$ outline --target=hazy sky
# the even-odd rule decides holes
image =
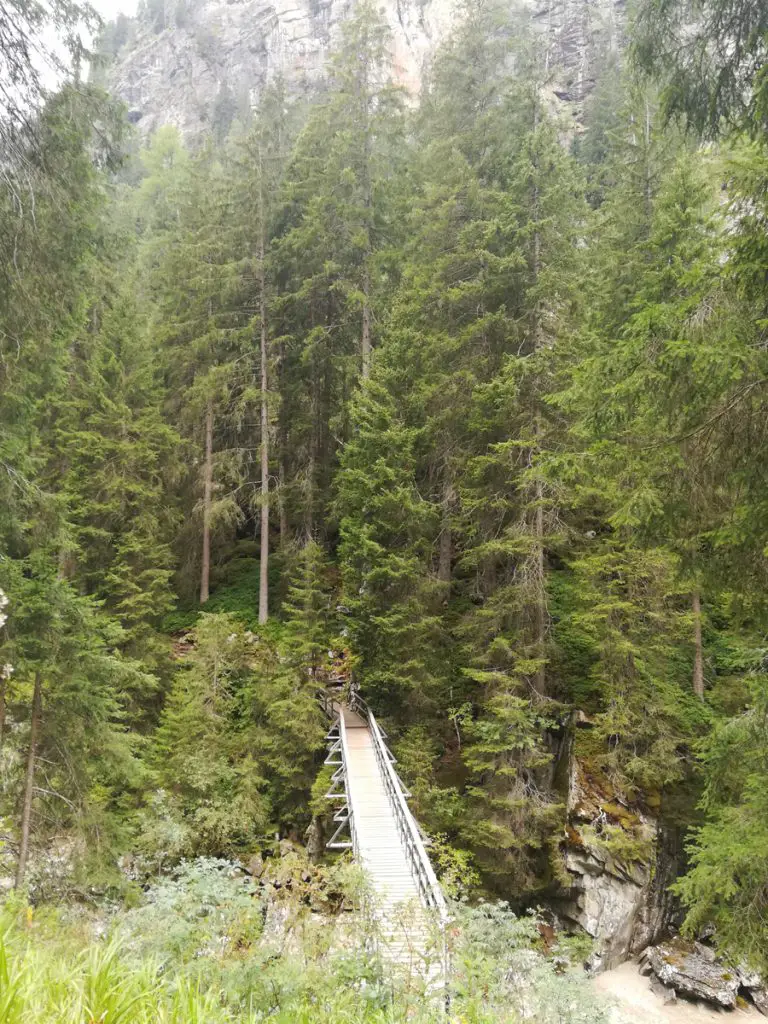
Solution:
[[[106,21],[114,18],[120,13],[131,15],[135,13],[137,6],[138,0],[91,0],[92,5]]]
[[[108,20],[114,19],[121,12],[128,15],[134,15],[138,4],[138,0],[90,0],[91,5],[96,9],[103,19]],[[43,82],[48,89],[56,88],[59,82],[59,74],[55,71],[41,58],[36,58],[33,54],[33,60],[41,71]],[[57,41],[56,37],[52,31],[47,29],[43,32],[40,40],[45,47],[59,55],[63,60],[67,60],[64,49]],[[87,38],[86,43],[91,42]]]

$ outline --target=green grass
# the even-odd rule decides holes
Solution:
[[[0,916],[0,1024],[401,1024],[446,1024],[441,998],[426,990],[423,976],[387,966],[369,944],[376,928],[363,913],[318,914],[284,888],[269,896],[226,862],[202,860],[181,865],[177,872],[150,885],[141,906],[106,915],[69,907],[30,909],[9,898]],[[451,929],[452,983],[451,1024],[598,1024],[608,1020],[577,969],[563,972],[562,947],[558,963],[534,951],[540,943],[534,917],[518,918],[500,903],[469,908],[456,905]],[[360,874],[341,865],[356,893],[359,900]],[[523,1004],[534,1013],[523,1018]]]

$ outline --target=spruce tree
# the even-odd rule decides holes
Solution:
[[[283,449],[293,457],[288,471],[292,504],[300,506],[290,514],[300,535],[317,536],[329,500],[339,441],[348,431],[347,405],[358,378],[369,370],[377,305],[385,300],[393,263],[387,256],[400,235],[402,185],[398,177],[404,162],[404,113],[401,93],[392,86],[388,64],[386,28],[378,12],[365,2],[345,24],[339,48],[330,65],[328,86],[309,114],[285,174],[273,253],[280,268],[276,325],[283,340],[281,429]]]
[[[133,653],[149,659],[158,621],[174,602],[171,586],[173,566],[170,544],[177,517],[166,495],[177,474],[178,439],[173,429],[161,420],[162,393],[152,363],[146,328],[132,300],[123,293],[95,302],[90,312],[90,325],[70,348],[60,395],[53,397],[53,442],[49,473],[66,499],[68,528],[61,554],[61,570],[121,621],[125,629],[125,640]]]
[[[200,615],[195,632],[195,646],[188,663],[180,667],[165,706],[154,741],[153,759],[157,784],[171,794],[173,816],[178,827],[175,856],[197,854],[231,854],[252,842],[267,826],[271,807],[263,794],[265,781],[242,741],[242,728],[236,724],[251,672],[249,644],[240,623],[228,614]],[[151,809],[145,816],[149,828],[159,828]]]
[[[353,412],[354,438],[344,447],[337,508],[340,517],[343,596],[350,647],[356,660],[358,681],[375,706],[387,714],[401,716],[410,707],[428,706],[436,697],[435,688],[440,682],[439,648],[440,622],[433,609],[436,584],[426,571],[435,525],[435,508],[420,495],[414,476],[416,433],[399,418],[393,400],[375,374],[360,390]]]

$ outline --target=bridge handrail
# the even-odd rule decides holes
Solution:
[[[353,813],[352,802],[350,797],[348,776],[349,754],[345,722],[343,713],[340,713],[338,718],[339,724],[339,736],[341,744],[343,782],[347,799],[348,815],[348,824],[352,846],[353,857],[357,858],[359,852],[358,839],[355,818]]]
[[[440,924],[443,929],[449,920],[448,909],[441,889],[414,818],[406,802],[401,783],[393,767],[390,755],[380,728],[374,714],[363,699],[355,692],[350,703],[353,709],[367,718],[374,743],[374,753],[382,771],[384,782],[411,868],[425,904],[437,911]]]

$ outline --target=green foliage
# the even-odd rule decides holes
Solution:
[[[647,836],[637,835],[621,826],[607,823],[602,825],[599,831],[593,826],[584,826],[580,831],[580,836],[587,846],[596,849],[622,864],[629,865],[633,863],[646,864],[652,860],[654,849],[653,840]]]
[[[161,126],[116,180],[124,142],[116,111],[96,89],[68,84],[42,101],[41,81],[13,33],[0,42],[19,50],[13,89],[27,95],[30,120],[22,131],[10,100],[0,117],[4,188],[0,201],[0,584],[11,599],[0,652],[1,813],[15,850],[18,813],[31,800],[31,885],[38,898],[52,888],[37,852],[61,835],[68,886],[110,886],[118,853],[138,851],[141,870],[177,865],[186,857],[250,856],[274,834],[303,835],[311,814],[322,815],[324,722],[315,697],[334,649],[387,728],[443,876],[463,897],[484,886],[522,902],[559,883],[555,850],[562,837],[565,762],[553,760],[575,711],[588,716],[573,742],[584,773],[610,802],[652,802],[693,832],[690,871],[679,884],[691,930],[714,919],[723,945],[766,965],[759,925],[765,882],[762,646],[768,614],[766,276],[765,12],[754,0],[643,0],[636,23],[634,56],[659,82],[641,82],[606,54],[577,133],[550,101],[553,51],[509,4],[469,0],[433,59],[417,108],[393,84],[387,24],[367,1],[347,18],[321,91],[293,104],[278,79],[251,112],[223,79],[212,111],[213,137],[189,153],[176,129]],[[63,972],[43,964],[64,1008],[135,1019],[313,1018],[377,1019],[432,1011],[390,993],[380,965],[340,958],[326,971],[316,929],[305,974],[297,959],[273,975],[268,956],[238,962],[204,999],[192,974],[166,985],[110,947]],[[240,888],[212,861],[156,886],[130,941],[157,930],[166,911],[175,926],[150,955],[192,962],[196,941],[257,947]],[[479,933],[457,997],[468,1021],[518,1012],[496,938],[522,955],[531,929],[501,908],[477,908],[466,917],[467,934]],[[138,25],[150,33],[193,24],[193,5],[152,2],[133,24],[123,19],[103,31],[102,48],[120,54]],[[620,860],[649,859],[645,838],[622,826],[585,826],[585,839]],[[18,0],[19,26],[65,26],[72,46],[83,12],[57,0],[49,14]],[[256,525],[269,506],[269,623],[252,631],[259,602]],[[28,961],[15,936],[7,950],[8,992],[30,1000]],[[580,1019],[551,976],[538,1018]],[[699,147],[691,128],[716,135],[723,126],[743,132],[729,150]],[[201,939],[186,899],[205,901],[212,932]],[[705,796],[698,818],[689,805],[704,779]],[[367,997],[340,983],[364,975]],[[163,631],[177,633],[172,662]],[[668,115],[686,114],[688,135]]]
[[[127,648],[149,659],[154,629],[173,602],[171,585],[173,566],[170,544],[176,521],[165,494],[177,474],[178,437],[162,420],[158,383],[151,364],[151,351],[132,299],[120,294],[91,310],[91,329],[71,347],[60,394],[53,399],[55,439],[49,473],[56,478],[68,505],[67,516],[69,526],[60,557],[64,572],[124,624]]]
[[[311,679],[315,679],[321,666],[326,663],[331,639],[336,633],[335,596],[330,564],[319,544],[310,539],[299,554],[283,608],[286,621],[282,636],[287,655],[294,664],[304,670]]]
[[[141,906],[129,911],[120,922],[120,931],[134,959],[152,959],[161,970],[176,971],[194,962],[202,949],[209,956],[223,956],[239,947],[253,944],[261,933],[264,912],[257,883],[229,861],[200,858],[194,861],[182,862],[170,877],[161,878],[147,889]]]
[[[173,794],[172,802],[180,829],[178,845],[173,849],[160,851],[172,857],[192,853],[230,853],[257,838],[266,828],[270,808],[262,793],[266,783],[247,751],[247,724],[235,727],[251,675],[251,646],[240,625],[233,617],[222,613],[201,615],[195,633],[196,646],[190,656],[191,665],[180,669],[164,707],[154,745],[158,786]],[[150,823],[154,814],[150,807],[147,811]]]
[[[766,883],[768,879],[767,836],[768,808],[768,687],[765,675],[760,673],[751,680],[751,705],[734,717],[717,724],[712,733],[702,744],[701,752],[706,782],[702,806],[707,815],[706,823],[694,830],[689,847],[691,870],[674,887],[688,909],[686,928],[694,935],[706,924],[714,924],[719,943],[725,951],[750,962],[763,972],[768,965],[768,951],[765,944]]]
[[[677,0],[647,0],[639,6],[633,55],[641,68],[661,80],[667,114],[686,116],[697,129],[715,136],[724,129],[760,132],[765,130],[764,116],[767,102],[765,64],[768,53],[768,16],[760,0]],[[712,46],[712,39],[718,40],[718,46]]]
[[[325,1024],[341,1019],[358,1024],[388,1024],[407,1019],[419,1024],[435,1024],[446,1017],[441,999],[424,997],[423,985],[367,952],[351,951],[343,917],[315,923],[292,902],[286,905],[290,944],[259,936],[262,908],[254,898],[252,882],[229,871],[222,862],[203,861],[185,866],[176,877],[151,887],[144,906],[115,918],[111,939],[95,940],[60,916],[49,921],[23,912],[16,918],[6,911],[0,948],[1,1012],[6,1023],[73,1024],[87,1019],[144,1024],[252,1024],[258,1021]],[[607,1012],[590,991],[584,976],[550,962],[533,948],[538,939],[536,917],[517,918],[502,904],[485,904],[473,909],[456,907],[455,973],[451,1012],[468,1024],[517,1024],[533,1013],[544,1024],[603,1024]]]
[[[243,629],[242,623],[229,613],[201,614],[193,634],[194,645],[177,675],[167,699],[153,743],[154,779],[158,787],[144,811],[140,844],[150,859],[177,861],[181,856],[229,854],[252,849],[266,834],[274,815],[283,823],[301,822],[307,816],[306,805],[314,775],[315,755],[321,748],[325,730],[311,681],[295,662],[282,658],[270,643]]]
[[[570,613],[570,630],[579,632],[593,653],[589,674],[591,691],[600,695],[595,717],[595,738],[600,752],[590,758],[590,764],[605,774],[614,790],[631,798],[640,790],[655,791],[682,777],[685,744],[706,720],[689,687],[684,662],[680,665],[680,648],[685,639],[686,621],[675,593],[675,563],[665,551],[639,551],[610,541],[600,544],[595,540],[593,549],[572,565],[578,596]]]
[[[370,695],[384,707],[402,707],[404,700],[428,701],[436,683],[435,639],[439,637],[440,621],[434,613],[436,589],[423,570],[435,514],[433,506],[421,497],[413,479],[415,432],[404,425],[397,414],[393,400],[376,380],[362,388],[356,409],[356,436],[345,448],[338,503],[342,533],[341,551],[345,606],[349,609],[348,628],[353,650],[360,653],[359,675]]]
[[[462,932],[460,942],[455,954],[457,962],[457,1004],[473,1024],[491,1024],[509,1012],[521,1013],[521,999],[527,1002],[526,1014],[533,1012],[535,1020],[553,1024],[563,1022],[597,1024],[608,1019],[607,1013],[587,990],[583,973],[569,970],[559,975],[533,953],[531,946],[538,937],[536,916],[521,918],[511,914],[504,903],[482,904],[465,909],[461,916]],[[500,961],[508,965],[500,977],[498,971]]]
[[[121,639],[120,627],[95,609],[91,601],[78,595],[67,581],[38,557],[25,563],[5,561],[0,574],[3,590],[9,595],[11,614],[2,639],[2,662],[14,666],[10,682],[4,684],[3,701],[11,699],[21,714],[22,744],[28,744],[27,714],[36,678],[40,681],[42,705],[36,751],[42,764],[33,803],[37,840],[43,849],[56,835],[67,834],[74,840],[64,888],[72,884],[72,874],[84,863],[93,872],[93,881],[103,882],[104,863],[110,864],[126,835],[126,812],[130,813],[132,792],[143,776],[125,722],[128,703],[155,693],[156,679],[116,651]],[[12,807],[22,782],[21,765],[16,761],[11,776],[6,778],[4,796]]]

